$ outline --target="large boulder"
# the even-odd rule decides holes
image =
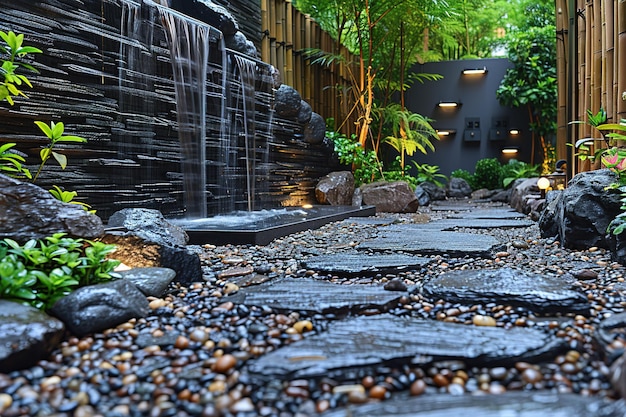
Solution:
[[[275,91],[275,110],[278,115],[287,118],[296,119],[300,111],[302,100],[301,95],[293,88],[287,85],[283,84]]]
[[[249,57],[256,58],[258,54],[258,52],[252,41],[248,40],[242,32],[238,31],[231,36],[225,37],[225,43],[227,48],[240,52]]]
[[[143,318],[151,311],[146,297],[130,280],[120,279],[110,282],[83,287],[58,300],[50,310],[51,314],[62,320],[70,331],[77,336],[81,336],[115,327],[133,318]]]
[[[0,174],[0,238],[11,238],[21,243],[31,239],[42,239],[55,233],[62,232],[72,237],[92,239],[98,238],[104,234],[103,223],[99,217],[84,210],[81,206],[62,202],[53,197],[49,192],[33,184],[17,180]]]
[[[376,212],[412,213],[416,212],[419,207],[418,201],[413,191],[406,182],[402,181],[388,182],[381,181],[360,186],[363,204],[376,206]]]
[[[332,172],[322,178],[318,183],[315,189],[316,200],[321,204],[340,205],[351,205],[354,193],[355,181],[353,174],[349,171],[341,171],[337,172]]]
[[[593,246],[606,248],[610,246],[607,237],[607,228],[609,224],[621,211],[620,193],[615,190],[606,190],[609,186],[617,181],[616,175],[607,169],[579,173],[568,183],[568,187],[558,196],[554,200],[549,202],[548,207],[543,212],[539,224],[544,236],[552,236],[556,233],[563,246],[574,249],[586,249]]]
[[[38,361],[45,358],[61,342],[65,329],[64,323],[46,314],[39,310],[32,307],[0,299],[0,373],[7,373],[11,371],[27,368],[33,365]]]
[[[305,101],[301,99],[301,103],[300,110],[297,117],[297,122],[301,124],[305,124],[309,122],[310,121],[313,114],[311,106]]]

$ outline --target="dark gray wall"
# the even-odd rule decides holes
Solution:
[[[518,147],[520,152],[513,158],[530,163],[531,145],[531,137],[528,127],[528,118],[525,108],[510,108],[501,106],[496,98],[496,91],[506,71],[512,64],[506,59],[482,59],[428,63],[414,66],[413,72],[443,74],[442,80],[414,84],[406,93],[407,107],[412,111],[433,119],[432,125],[437,129],[455,129],[456,133],[435,142],[436,152],[430,152],[427,156],[417,152],[412,158],[418,162],[438,165],[443,174],[448,175],[454,170],[460,168],[473,172],[477,160],[485,158],[497,158],[503,163],[512,158],[501,153],[504,147]],[[480,122],[478,128],[474,130],[475,136],[466,138],[466,118],[475,118]],[[442,110],[437,106],[440,101],[456,101],[462,103],[457,109]],[[463,69],[487,67],[486,75],[462,75]],[[494,123],[497,119],[506,123],[501,129],[502,135],[495,138]],[[511,135],[507,132],[512,128],[519,129],[521,133],[516,136]]]

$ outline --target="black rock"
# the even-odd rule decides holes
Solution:
[[[283,84],[275,91],[275,111],[280,116],[293,119],[297,117],[300,111],[302,99],[300,94],[296,90],[289,86]]]
[[[423,207],[427,206],[430,204],[431,200],[430,196],[426,191],[421,185],[417,185],[414,193],[420,206]]]
[[[14,370],[24,369],[34,365],[38,361],[45,358],[61,342],[65,328],[64,324],[58,319],[54,318],[35,308],[5,300],[0,299],[0,373],[7,373]]]
[[[461,178],[457,178],[453,177],[449,181],[446,188],[446,192],[448,197],[453,198],[466,198],[471,196],[472,190],[471,186],[467,182],[467,181]]]
[[[303,133],[304,135],[304,141],[310,144],[321,144],[325,138],[326,128],[325,121],[322,116],[314,112],[313,112],[310,119],[308,123],[305,124]]]
[[[146,296],[162,297],[164,295],[168,285],[172,282],[176,275],[175,271],[169,268],[146,267],[148,268],[134,268],[130,270],[119,272],[121,277],[130,281]]]
[[[238,25],[235,19],[227,9],[209,0],[169,0],[171,8],[206,23],[211,26],[220,30],[226,36],[235,34],[238,29]]]
[[[412,255],[394,254],[380,254],[370,255],[362,253],[338,253],[315,256],[308,259],[303,262],[303,267],[312,270],[341,275],[372,275],[380,273],[397,273],[404,270],[417,269],[431,262],[432,258],[421,257]]]
[[[539,224],[543,237],[553,237],[556,232],[561,243],[565,248],[580,249],[586,249],[593,246],[606,248],[610,246],[607,236],[607,228],[609,224],[621,211],[620,192],[615,190],[606,190],[609,186],[617,181],[616,175],[607,169],[602,169],[594,171],[579,173],[569,182],[567,188],[561,192],[561,196],[550,202],[547,209],[542,213]]]
[[[298,123],[303,124],[303,125],[308,123],[311,119],[313,113],[311,107],[306,101],[302,100],[300,110],[296,119]]]
[[[22,243],[32,239],[41,239],[56,233],[62,232],[72,237],[93,239],[104,235],[103,223],[99,217],[84,210],[81,206],[62,202],[53,197],[49,192],[33,184],[17,180],[0,174],[0,238],[10,238]]]
[[[446,200],[446,188],[440,187],[433,183],[428,181],[420,184],[421,188],[425,190],[429,195],[431,200]]]
[[[70,331],[75,335],[80,336],[112,328],[133,318],[140,318],[146,316],[149,311],[149,306],[145,295],[133,284],[129,280],[120,279],[112,282],[82,287],[57,301],[50,311],[55,316],[62,320]]]
[[[180,227],[170,223],[164,217],[160,211],[152,209],[136,208],[128,208],[116,212],[108,219],[108,228],[122,228],[148,241],[162,245],[174,245],[183,246],[187,244],[189,239],[185,231]]]

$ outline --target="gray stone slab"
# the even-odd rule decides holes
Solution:
[[[500,268],[491,270],[475,270],[453,271],[445,273],[426,282],[422,288],[423,294],[433,300],[442,299],[455,303],[472,304],[484,304],[493,302],[499,304],[524,306],[535,312],[548,313],[567,312],[588,313],[590,306],[586,297],[583,292],[573,285],[574,281],[572,277],[562,276],[558,277],[524,272],[510,268]]]
[[[470,210],[472,211],[451,214],[449,217],[451,218],[478,219],[525,219],[528,217],[524,214],[516,211],[510,208],[498,208],[482,209],[479,208]]]
[[[445,231],[425,228],[401,228],[381,231],[381,235],[377,238],[365,241],[356,247],[360,250],[385,251],[399,251],[424,255],[447,255],[457,257],[471,256],[476,257],[491,257],[493,253],[505,247],[496,238],[487,235]]]
[[[383,314],[372,316],[361,316],[332,323],[328,331],[314,335],[264,355],[249,365],[249,372],[263,378],[299,378],[327,376],[340,379],[346,368],[369,367],[381,365],[426,364],[436,360],[461,360],[473,366],[489,366],[511,364],[518,361],[532,362],[553,357],[568,346],[565,342],[540,330],[531,328],[517,328],[482,327]]]
[[[482,229],[492,229],[523,228],[530,227],[536,223],[529,219],[504,219],[460,218],[451,218],[434,221],[424,224],[394,224],[383,228],[384,231],[391,231],[406,232],[407,229],[416,231],[425,230],[434,230],[451,231],[459,228]]]
[[[384,312],[397,305],[400,298],[408,292],[385,291],[382,285],[338,284],[311,278],[284,278],[274,280],[254,286],[248,287],[224,299],[249,305],[268,306],[274,309],[284,311],[306,311],[318,313],[345,313],[373,309]]]
[[[398,254],[382,254],[370,255],[363,253],[335,253],[337,254],[322,255],[309,258],[303,262],[303,267],[308,269],[330,273],[353,275],[373,275],[378,273],[397,272],[406,270],[419,268],[431,262],[431,258]]]
[[[398,220],[394,218],[369,217],[368,217],[351,217],[344,220],[340,223],[347,224],[352,224],[373,225],[387,225],[392,224]]]
[[[342,408],[321,414],[322,417],[344,417],[348,415],[355,417],[383,416],[388,417],[457,417],[461,416],[500,417],[539,417],[543,416],[558,417],[623,417],[626,413],[626,406],[623,400],[615,401],[572,394],[561,394],[545,392],[510,392],[502,395],[467,396],[433,395],[426,395],[418,397],[399,396],[383,402],[378,402],[357,406],[352,406],[348,409]]]

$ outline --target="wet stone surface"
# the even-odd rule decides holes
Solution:
[[[413,230],[406,230],[399,234],[397,230],[381,228],[381,233],[378,238],[367,240],[357,246],[357,250],[386,251],[399,251],[427,255],[436,255],[486,257],[491,257],[492,253],[501,249],[503,245],[495,238],[491,236],[458,232],[442,231],[430,228],[418,228],[414,227]]]
[[[383,312],[395,307],[404,293],[396,291],[386,291],[382,285],[339,285],[312,278],[302,278],[294,279],[286,278],[273,280],[262,284],[245,288],[224,299],[235,303],[258,306],[264,306],[281,311],[289,310],[302,311],[325,314],[342,314],[367,310]]]
[[[612,403],[602,400],[593,400],[569,394],[519,392],[521,393],[510,393],[505,396],[490,395],[486,396],[470,396],[454,397],[443,395],[430,396],[426,398],[400,398],[396,400],[350,407],[350,416],[355,417],[375,416],[402,417],[422,416],[427,417],[456,417],[461,416],[500,417],[506,416],[525,417],[551,416],[556,417],[622,417],[626,411],[624,402]],[[323,417],[343,417],[347,415],[345,409],[323,413]]]
[[[303,267],[312,270],[330,273],[337,273],[353,275],[370,275],[378,273],[397,272],[409,269],[418,269],[432,261],[432,259],[423,257],[398,254],[382,254],[370,255],[362,253],[342,253],[338,254],[321,255],[309,258],[303,262]]]
[[[531,273],[509,268],[502,268],[493,270],[479,270],[453,271],[443,274],[426,282],[422,288],[424,295],[434,300],[443,299],[468,305],[493,303],[522,306],[536,312],[545,313],[588,313],[590,306],[585,295],[573,285],[574,281],[571,277],[563,276],[557,277]]]
[[[326,376],[339,379],[346,368],[375,366],[389,364],[427,364],[437,360],[455,359],[479,366],[509,364],[519,361],[531,362],[555,356],[565,347],[563,342],[537,329],[525,328],[506,328],[471,326],[427,320],[419,320],[382,314],[374,316],[363,316],[347,319],[334,323],[329,330],[269,353],[253,362],[249,367],[250,373],[265,377],[286,377],[301,378]]]

